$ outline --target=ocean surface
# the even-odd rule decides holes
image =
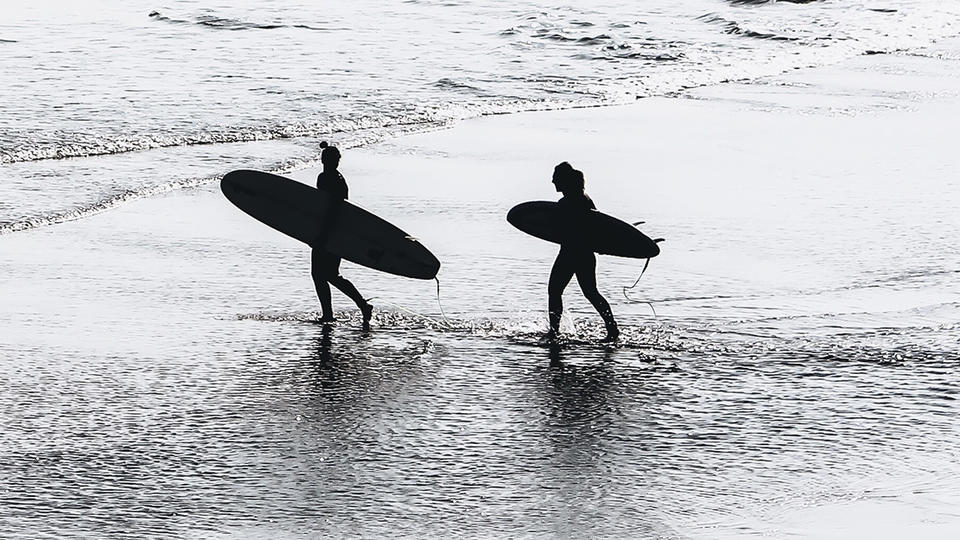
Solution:
[[[957,370],[960,366],[960,168],[953,149],[960,103],[960,2],[929,0],[775,2],[702,0],[633,2],[459,1],[66,2],[38,0],[0,7],[0,423],[0,536],[31,538],[598,537],[621,538],[894,538],[924,530],[933,539],[960,535],[960,459]],[[218,176],[237,167],[281,171],[309,184],[315,177],[321,139],[341,145],[352,199],[417,235],[443,262],[439,284],[395,278],[345,264],[344,271],[377,306],[372,331],[360,332],[356,312],[335,294],[341,324],[320,327],[304,248],[238,213],[218,193]],[[624,330],[619,345],[603,345],[600,321],[571,283],[560,345],[544,345],[546,282],[555,247],[523,236],[503,221],[512,203],[553,197],[549,170],[564,158],[583,168],[597,206],[668,240],[634,289],[641,262],[601,257],[597,276]]]

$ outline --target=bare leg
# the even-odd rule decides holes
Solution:
[[[593,253],[589,253],[589,256],[582,257],[579,261],[576,273],[578,283],[584,295],[599,313],[603,320],[607,331],[607,339],[612,340],[616,339],[619,335],[619,330],[611,309],[609,304],[603,296],[598,292],[596,281],[596,257]]]
[[[562,294],[572,278],[574,273],[574,266],[571,262],[569,257],[562,248],[555,261],[551,271],[548,286],[548,304],[550,333],[555,336],[558,332],[563,310]]]
[[[333,316],[331,305],[331,295],[329,285],[331,284],[352,300],[361,311],[364,325],[368,325],[372,315],[372,307],[362,296],[355,286],[348,280],[340,275],[339,270],[341,259],[331,254],[314,250],[313,261],[313,274],[323,312],[323,318],[332,320]]]
[[[361,294],[351,282],[337,273],[335,276],[327,278],[328,282],[339,290],[345,295],[355,302],[359,309],[367,304]]]
[[[321,320],[333,320],[331,293],[329,285],[326,279],[326,274],[324,270],[324,257],[325,253],[314,249],[311,255],[311,275],[313,279],[318,298],[321,306],[322,314]]]

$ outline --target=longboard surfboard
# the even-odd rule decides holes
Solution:
[[[589,210],[579,225],[578,235],[593,252],[601,254],[632,258],[647,259],[657,256],[661,251],[657,243],[634,226],[614,217],[595,210]],[[549,201],[532,201],[519,204],[511,209],[507,216],[507,221],[523,232],[540,239],[559,244],[564,243],[562,222],[566,218],[558,203]]]
[[[347,201],[335,200],[325,192],[288,178],[254,170],[237,170],[226,174],[221,181],[221,190],[229,201],[252,217],[276,230],[314,247],[320,247],[347,260],[366,267],[396,275],[420,279],[434,279],[440,268],[440,261],[415,238],[383,219]],[[330,212],[335,214],[331,220]]]

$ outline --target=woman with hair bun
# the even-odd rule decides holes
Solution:
[[[333,314],[330,283],[355,302],[361,313],[364,327],[369,326],[373,308],[350,281],[340,275],[339,269],[342,258],[326,251],[323,246],[325,242],[320,240],[313,248],[311,254],[311,272],[322,311],[320,322],[327,323],[336,321]],[[338,170],[341,154],[337,148],[324,141],[319,144],[322,149],[321,158],[323,169],[317,178],[317,188],[330,196],[333,202],[328,213],[327,225],[324,230],[329,230],[329,226],[334,221],[339,210],[338,201],[348,200],[348,188],[344,178]]]
[[[550,328],[546,338],[554,341],[557,337],[563,310],[562,294],[575,274],[581,290],[603,319],[607,334],[604,341],[615,341],[619,336],[619,330],[609,304],[598,291],[596,281],[596,256],[589,247],[584,235],[583,221],[588,211],[597,209],[592,200],[585,192],[585,184],[583,172],[575,169],[567,162],[563,162],[555,167],[552,180],[557,192],[561,192],[563,196],[558,202],[563,216],[561,223],[563,240],[560,251],[551,270],[548,287],[549,311],[549,322]]]

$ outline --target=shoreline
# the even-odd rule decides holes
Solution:
[[[390,128],[367,128],[351,133],[342,149],[355,150],[416,136],[442,133],[472,122],[517,115],[540,114],[561,114],[565,112],[613,109],[636,106],[650,100],[716,99],[727,100],[724,96],[749,95],[752,88],[764,88],[772,82],[801,79],[807,74],[846,70],[844,66],[859,65],[867,58],[910,58],[940,60],[955,60],[954,44],[959,38],[943,39],[947,47],[940,47],[938,42],[910,51],[868,52],[829,64],[799,68],[757,78],[708,83],[659,94],[640,97],[631,102],[576,104],[558,108],[550,104],[518,111],[483,113],[479,116],[445,121],[411,131],[390,132]],[[248,149],[257,156],[249,167],[280,175],[296,176],[299,171],[319,171],[319,137],[308,136],[271,139],[241,140],[222,143],[202,143],[179,146],[163,146],[116,154],[95,154],[7,163],[8,166],[25,166],[85,159],[113,159],[137,161],[137,157],[147,157],[154,152],[189,152],[193,149],[224,148],[230,158],[240,162],[243,150]],[[221,172],[212,175],[186,176],[133,191],[126,191],[85,206],[55,211],[50,215],[15,218],[11,222],[0,223],[0,237],[25,231],[68,223],[120,208],[129,203],[154,197],[172,195],[216,184],[222,176]],[[264,153],[271,148],[280,152],[287,151],[287,156],[278,161]],[[150,175],[160,175],[158,169]],[[258,144],[267,148],[258,150]]]

